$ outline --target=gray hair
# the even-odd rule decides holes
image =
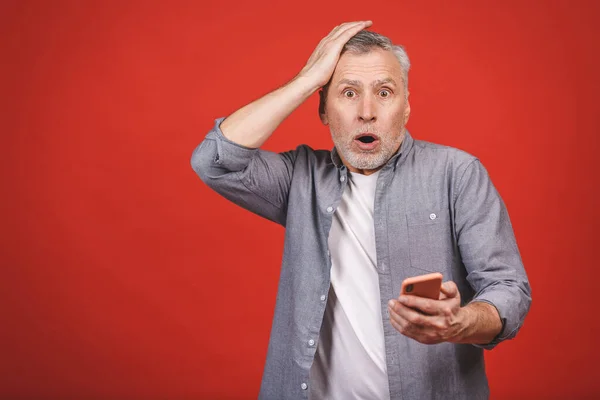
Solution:
[[[344,46],[340,54],[340,56],[347,52],[358,54],[367,54],[375,48],[379,48],[384,50],[391,51],[396,57],[400,63],[405,97],[408,97],[408,73],[410,69],[410,60],[403,46],[393,44],[389,38],[375,32],[363,30],[352,37]],[[324,107],[328,90],[331,80],[322,88],[321,96],[320,113],[324,113]]]

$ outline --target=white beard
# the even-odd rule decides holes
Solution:
[[[398,141],[392,141],[390,138],[384,139],[380,136],[380,147],[374,152],[358,152],[352,149],[353,141],[349,142],[336,139],[336,135],[330,127],[333,142],[337,150],[352,167],[362,170],[371,170],[376,169],[384,165],[395,153],[398,145]],[[404,127],[402,127],[402,132],[400,136],[400,144],[404,138]]]

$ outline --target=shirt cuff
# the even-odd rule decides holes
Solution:
[[[475,346],[488,350],[493,349],[496,345],[505,340],[513,338],[516,334],[520,327],[520,320],[518,315],[514,315],[515,311],[511,309],[509,302],[507,300],[507,294],[505,291],[491,289],[482,293],[481,293],[470,302],[482,302],[487,303],[495,307],[502,323],[502,327],[500,333],[490,342],[486,344],[475,344]]]

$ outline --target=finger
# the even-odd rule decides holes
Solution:
[[[360,31],[372,25],[372,21],[360,21],[358,22],[352,23],[346,27],[340,27],[340,30],[332,37],[332,41],[343,41],[343,45],[353,36]]]
[[[390,320],[391,325],[400,333],[405,336],[410,337],[414,339],[415,334],[405,329],[405,327],[401,325],[397,322],[393,320]]]
[[[343,30],[349,26],[354,24],[358,24],[362,22],[363,21],[354,21],[352,22],[346,22],[336,26],[328,35],[323,38],[323,41],[327,40],[325,39],[330,39],[337,35],[341,30]]]
[[[431,318],[415,310],[408,307],[397,301],[394,301],[394,306],[389,309],[391,318],[396,315],[414,325],[424,327],[422,326],[430,325],[427,320],[427,318]]]
[[[439,314],[440,305],[437,300],[434,300],[417,296],[409,295],[402,295],[397,299],[400,303],[410,308],[415,309],[427,315],[435,315]]]
[[[339,40],[343,40],[345,44],[351,37],[355,35],[362,30],[372,25],[374,23],[370,21],[359,21],[341,29],[334,35],[335,36],[331,39],[335,41]]]
[[[353,22],[349,22],[343,23],[337,26],[332,29],[329,34],[322,38],[316,47],[312,57],[316,57],[316,55],[321,53],[322,49],[329,43],[333,41],[335,37],[337,37],[339,32],[344,29],[351,25],[354,25],[362,23],[362,21],[357,21]]]
[[[337,32],[339,32],[348,28],[349,27],[356,25],[369,23],[372,24],[372,21],[362,20],[358,20],[360,21],[351,21],[340,24],[337,28]]]
[[[398,332],[403,333],[403,327],[394,320],[390,319],[390,322],[391,324]]]
[[[320,56],[325,50],[329,46],[333,46],[334,51],[340,52],[344,44],[353,36],[365,27],[371,25],[373,21],[358,21],[356,22],[350,22],[339,25],[328,35],[321,40],[317,46],[311,57],[311,60]],[[340,36],[347,32],[350,32],[349,36]],[[343,41],[337,40],[342,37]]]
[[[458,288],[456,284],[452,281],[447,281],[442,284],[441,289],[440,289],[442,294],[443,294],[448,298],[453,298],[458,296],[459,294]]]
[[[408,337],[412,338],[416,340],[421,341],[425,334],[424,328],[420,326],[411,323],[400,316],[394,313],[393,316],[391,312],[390,317],[390,322],[393,327],[400,333]]]
[[[390,308],[389,311],[389,316],[390,320],[395,322],[400,326],[404,328],[408,323],[408,322],[402,315],[398,314],[395,310]]]
[[[429,334],[422,330],[407,329],[400,327],[395,321],[390,321],[392,326],[400,333],[405,336],[415,340],[423,344],[432,345],[430,344],[435,344],[439,343],[443,341],[433,335]]]
[[[400,333],[414,338],[415,337],[422,334],[424,328],[422,326],[412,323],[401,315],[397,313],[392,310],[391,309],[389,313],[390,317],[390,321]]]
[[[339,31],[344,24],[341,24],[336,26],[320,41],[323,42],[332,37]]]
[[[326,36],[325,36],[320,40],[313,53],[314,54],[318,52],[322,47],[332,39],[341,28],[344,24],[343,24],[335,26]]]

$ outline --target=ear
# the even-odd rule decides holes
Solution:
[[[324,93],[322,88],[320,91],[319,89],[319,116],[321,121],[324,125],[328,125],[328,120],[326,111],[325,106],[325,102],[326,104]]]
[[[404,123],[405,125],[408,121],[410,116],[411,109],[409,101],[407,97],[404,113]]]

